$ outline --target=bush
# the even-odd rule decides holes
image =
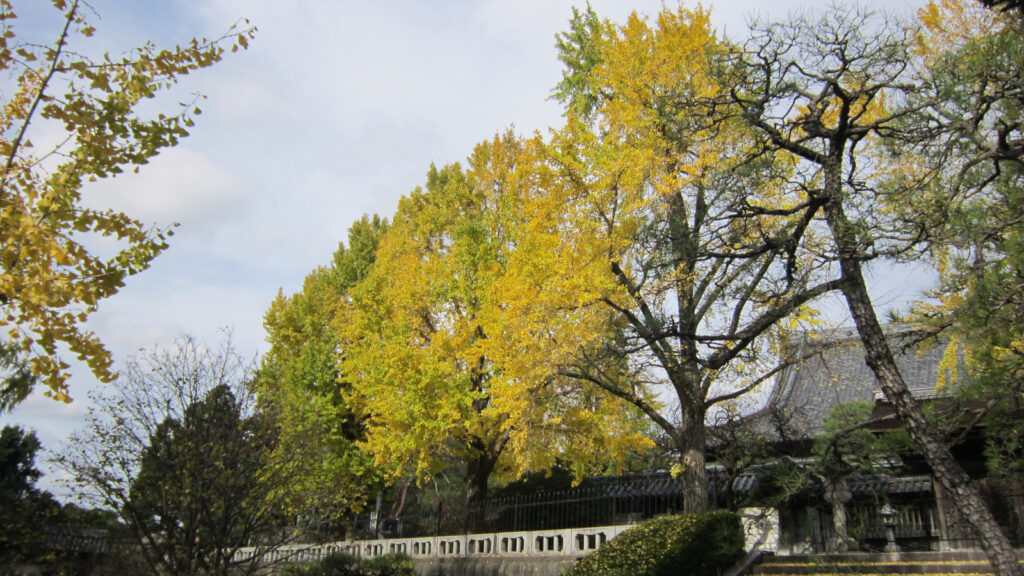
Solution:
[[[315,564],[299,568],[291,572],[296,576],[415,576],[412,559],[404,554],[390,554],[370,559],[362,559],[342,553],[334,553]]]
[[[680,515],[659,517],[642,523],[622,533],[592,554],[582,559],[568,572],[567,576],[715,576],[742,558],[744,538],[739,515],[726,511],[713,511],[705,514],[685,516]]]

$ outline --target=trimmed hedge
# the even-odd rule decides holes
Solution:
[[[370,559],[362,559],[342,553],[333,553],[314,565],[297,568],[289,572],[294,576],[415,576],[412,559],[404,554],[389,554]]]
[[[740,517],[732,512],[719,510],[697,515],[678,515],[658,517],[641,523],[620,534],[597,551],[582,558],[565,576],[717,576],[725,569],[736,563],[743,555],[744,536]]]

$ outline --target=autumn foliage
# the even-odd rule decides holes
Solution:
[[[149,43],[117,57],[108,55],[93,59],[86,56],[88,40],[97,30],[86,21],[88,9],[81,0],[52,0],[53,7],[64,16],[51,44],[41,45],[18,38],[14,6],[6,0],[0,3],[0,70],[13,79],[0,110],[0,322],[6,330],[4,338],[16,347],[53,398],[67,402],[68,363],[63,357],[67,351],[87,364],[99,381],[112,381],[111,357],[95,334],[82,326],[102,301],[119,291],[127,277],[143,270],[166,248],[171,229],[156,229],[121,212],[93,207],[82,197],[90,182],[139,168],[164,149],[175,145],[187,134],[200,110],[193,100],[168,114],[149,116],[138,112],[139,105],[171,87],[181,77],[219,62],[225,50],[246,46],[255,29],[233,30],[218,40],[194,40],[174,49],[161,49]],[[111,241],[118,247],[109,255],[96,249],[99,238]]]

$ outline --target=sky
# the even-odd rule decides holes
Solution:
[[[464,160],[476,143],[510,127],[524,135],[560,124],[560,107],[548,97],[562,72],[553,43],[573,15],[571,0],[301,0],[90,0],[96,34],[87,50],[117,54],[151,39],[158,46],[181,44],[193,37],[218,37],[246,18],[258,31],[248,50],[226,55],[223,61],[188,78],[151,106],[168,112],[197,92],[205,95],[193,134],[139,171],[85,187],[83,197],[90,205],[117,208],[138,219],[161,226],[179,223],[169,249],[104,304],[88,323],[120,362],[141,349],[170,345],[177,334],[187,333],[214,343],[229,328],[239,351],[254,357],[267,350],[261,318],[277,292],[295,293],[313,268],[328,264],[351,223],[365,213],[391,217],[401,196],[424,182],[428,167]],[[45,449],[58,450],[71,432],[81,427],[89,403],[88,392],[100,385],[78,365],[69,384],[73,403],[60,404],[35,393],[11,414],[0,416],[0,424],[17,423],[36,431]],[[711,5],[714,26],[734,39],[743,37],[747,19],[756,14],[774,19],[821,3],[802,0],[722,0]],[[59,31],[46,1],[16,0],[17,28],[51,38]],[[661,0],[590,0],[595,12],[621,23],[632,10],[653,16],[662,6]],[[882,304],[903,298],[905,282],[875,277],[875,296]],[[57,473],[40,460],[45,476],[41,485],[61,495],[67,492],[54,483]],[[920,0],[889,0],[887,9],[908,15]]]

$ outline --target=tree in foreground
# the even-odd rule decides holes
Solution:
[[[89,6],[80,0],[51,0],[63,17],[49,44],[18,37],[14,8],[9,0],[0,1],[0,70],[10,77],[0,108],[0,322],[6,337],[55,399],[67,401],[68,364],[60,358],[61,345],[87,364],[101,382],[113,380],[110,355],[93,333],[82,326],[101,301],[118,292],[127,277],[143,270],[166,248],[170,229],[154,229],[120,212],[92,207],[82,198],[89,182],[138,168],[188,134],[199,109],[193,101],[170,114],[146,115],[137,110],[185,75],[218,62],[227,48],[245,47],[254,30],[232,31],[218,40],[194,40],[173,49],[159,49],[150,43],[117,57],[88,58],[88,39],[96,30],[85,20]],[[107,238],[118,247],[111,257],[92,250],[96,238]]]
[[[56,459],[59,465],[73,476],[73,485],[84,499],[117,512],[153,573],[194,574],[254,573],[267,553],[280,544],[287,535],[274,529],[278,508],[271,497],[277,487],[276,478],[265,473],[267,456],[273,444],[272,430],[263,417],[252,412],[253,402],[246,387],[252,365],[233,350],[229,339],[213,350],[191,338],[182,336],[171,349],[158,349],[137,357],[127,364],[118,386],[95,398],[95,408],[90,409],[87,431],[74,437]],[[255,545],[255,555],[235,557],[240,548]]]
[[[559,249],[542,255],[544,276],[535,280],[544,292],[568,293],[574,309],[603,309],[608,323],[603,333],[613,336],[581,350],[561,373],[632,404],[661,429],[679,455],[673,470],[684,486],[686,512],[703,512],[709,505],[705,458],[708,412],[740,401],[777,373],[782,319],[794,326],[814,299],[838,287],[836,282],[820,276],[813,249],[815,230],[800,212],[800,194],[784,185],[793,165],[756,155],[756,142],[731,105],[717,106],[731,86],[719,77],[732,49],[715,37],[706,10],[665,9],[651,24],[634,13],[623,26],[600,20],[592,11],[578,12],[558,45],[566,70],[556,93],[566,106],[567,123],[548,148],[558,175],[550,194],[563,209],[556,212]],[[559,318],[564,311],[553,307],[549,316]]]
[[[939,305],[922,306],[916,311],[927,323],[943,328],[957,346],[950,348],[951,361],[959,352],[965,360],[957,392],[984,409],[974,420],[985,424],[990,473],[997,477],[1020,477],[1024,472],[1024,436],[1018,423],[1024,397],[1024,200],[1024,91],[1020,78],[1024,67],[1024,14],[1000,13],[962,2],[947,0],[930,4],[921,13],[923,28],[917,47],[929,66],[927,95],[935,100],[913,121],[930,124],[940,137],[913,143],[928,167],[941,175],[942,186],[918,196],[912,207],[925,212],[931,204],[946,212],[943,242],[931,252],[940,272]]]
[[[47,551],[44,547],[44,534],[45,526],[55,521],[59,506],[49,493],[36,489],[35,482],[41,473],[34,467],[35,456],[41,445],[33,432],[26,432],[18,427],[6,426],[0,432],[0,570],[19,564],[37,563],[45,560]]]
[[[70,503],[60,505],[50,492],[39,489],[36,485],[41,473],[35,468],[35,458],[41,446],[34,432],[27,432],[19,427],[5,426],[0,433],[0,573],[23,573],[22,570],[40,569],[46,574],[88,574],[91,567],[100,564],[110,567],[117,565],[121,559],[118,541],[121,527],[112,513],[107,510],[85,509]],[[108,543],[107,552],[85,551],[61,545],[79,540],[85,530],[91,530]]]
[[[756,133],[764,153],[795,166],[789,186],[800,193],[803,200],[791,210],[820,228],[819,242],[809,247],[836,266],[832,268],[866,351],[866,360],[911,438],[946,491],[964,513],[997,571],[1002,574],[1024,574],[1008,541],[973,484],[905,384],[878,318],[864,278],[868,264],[885,259],[898,261],[917,257],[943,225],[943,210],[906,210],[916,198],[945,184],[934,171],[914,169],[923,158],[899,152],[901,143],[934,138],[944,127],[906,121],[941,100],[917,100],[922,85],[910,67],[914,27],[853,9],[839,9],[819,15],[794,17],[790,22],[758,25],[733,64],[735,75],[728,101],[743,108],[741,116]],[[928,196],[956,204],[955,195]]]

